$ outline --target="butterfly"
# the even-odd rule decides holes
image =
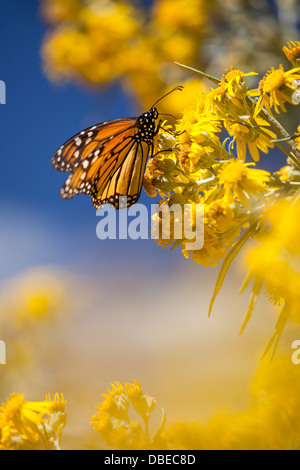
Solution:
[[[64,199],[70,199],[79,194],[89,195],[95,208],[99,209],[107,203],[118,209],[131,206],[137,202],[140,196],[148,157],[154,155],[154,138],[158,134],[162,120],[156,125],[159,114],[155,105],[168,95],[176,90],[182,90],[183,86],[177,86],[157,101],[150,110],[135,118],[121,118],[97,124],[82,131],[71,138],[58,149],[53,156],[51,163],[54,169],[71,173],[60,190],[60,196]]]

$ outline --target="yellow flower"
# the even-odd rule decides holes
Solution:
[[[235,242],[240,233],[240,228],[237,224],[233,223],[229,231],[220,233],[219,229],[216,226],[205,223],[204,228],[204,245],[202,249],[188,252],[184,250],[184,254],[187,259],[190,256],[195,263],[205,267],[210,266],[218,266],[219,262],[224,259],[230,249]],[[183,243],[181,248],[185,249],[185,242]]]
[[[66,421],[65,408],[66,403],[62,395],[61,399],[57,393],[52,401],[49,395],[44,402],[29,402],[25,401],[23,394],[12,394],[5,404],[4,402],[0,408],[0,449],[5,450],[9,450],[36,449],[45,447],[48,450],[60,448],[60,438]]]
[[[149,434],[148,422],[151,414],[156,404],[156,400],[143,392],[141,386],[135,379],[132,383],[126,383],[125,388],[118,382],[112,383],[112,391],[109,392],[109,397],[115,399],[121,396],[124,404],[126,401],[126,409],[127,413],[122,416],[122,413],[116,413],[115,407],[106,406],[105,402],[108,400],[108,395],[104,393],[105,401],[96,407],[98,411],[91,419],[91,424],[108,446],[112,446],[121,449],[133,449],[137,450],[144,449],[152,449],[163,429],[165,421],[164,419],[156,432],[152,435]],[[129,418],[128,411],[130,403],[131,403],[136,412],[140,415],[144,422],[144,427],[137,421]]]
[[[115,382],[111,384],[112,390],[108,390],[109,394],[102,394],[105,399],[99,406],[99,410],[106,413],[110,414],[113,418],[129,421],[128,413],[129,405],[128,397],[126,396],[124,388],[119,382]]]
[[[264,106],[271,116],[273,107],[278,114],[281,110],[286,112],[285,102],[293,104],[292,96],[296,89],[293,85],[295,81],[300,79],[300,67],[294,68],[286,72],[281,64],[276,70],[273,66],[267,73],[260,82],[258,89],[258,93],[260,96],[256,104],[256,108],[255,115],[257,115]],[[252,95],[256,94],[255,90]]]
[[[283,52],[284,52],[286,56],[294,66],[295,67],[299,66],[300,60],[300,42],[298,41],[289,41],[286,46],[283,47]]]
[[[227,230],[231,229],[234,224],[234,211],[231,204],[227,204],[229,202],[223,199],[213,201],[211,204],[208,204],[206,210],[208,223],[215,227],[218,231],[222,232],[226,232]]]
[[[219,183],[223,186],[225,193],[224,197],[229,203],[233,203],[236,198],[245,208],[250,208],[255,205],[260,197],[266,193],[267,189],[267,184],[270,179],[270,173],[262,170],[249,168],[250,166],[255,164],[241,162],[233,159],[229,162],[223,163],[219,175]]]
[[[233,136],[237,147],[237,153],[239,160],[246,161],[247,147],[249,149],[251,156],[256,163],[260,160],[259,150],[267,154],[270,148],[274,148],[274,143],[270,141],[278,136],[266,127],[270,125],[266,121],[257,116],[256,119],[257,126],[252,125],[247,119],[242,123],[233,123],[230,121],[225,121],[225,126],[229,134]]]
[[[195,142],[203,146],[208,146],[213,143],[219,143],[219,139],[215,134],[221,132],[221,122],[217,116],[207,114],[203,114],[198,116],[197,121],[192,127],[190,131],[190,135]]]
[[[126,383],[125,386],[126,392],[133,406],[136,411],[142,418],[146,424],[148,423],[150,416],[156,405],[156,400],[148,395],[143,393],[143,391],[138,381],[134,380],[134,384]]]
[[[214,110],[217,115],[224,118],[228,118],[228,117],[237,119],[242,115],[250,115],[250,110],[246,100],[248,93],[247,86],[243,79],[245,76],[256,75],[253,71],[247,74],[243,72],[232,68],[231,71],[227,71],[227,73],[222,75],[221,81],[218,87],[210,91],[207,96],[206,110],[210,107]]]
[[[295,142],[297,145],[300,151],[300,125],[298,125],[297,130],[295,134],[298,136],[296,137],[295,138]]]
[[[225,86],[224,87],[232,98],[237,98],[241,100],[247,95],[247,87],[244,81],[244,77],[248,76],[259,75],[255,72],[245,73],[232,67],[231,71],[227,71],[227,73],[221,77],[224,82]],[[240,103],[238,105],[240,108]]]

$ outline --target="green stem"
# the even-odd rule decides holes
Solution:
[[[220,80],[215,77],[214,77],[203,72],[188,66],[181,64],[177,62],[175,62],[175,64],[186,69],[196,73],[200,75],[204,78],[208,79],[214,83],[215,84],[220,85]]]
[[[271,126],[280,136],[280,137],[286,141],[288,146],[290,150],[297,162],[297,165],[300,166],[300,151],[290,135],[277,120],[273,117],[272,117],[263,107],[259,113],[259,114],[264,120],[268,122]],[[253,104],[253,100],[249,97],[247,97],[247,102],[252,108]]]

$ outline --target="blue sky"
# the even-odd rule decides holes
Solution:
[[[101,90],[98,94],[71,84],[59,85],[51,83],[43,73],[40,52],[41,44],[46,28],[39,17],[37,1],[11,0],[0,4],[0,42],[1,58],[0,79],[6,82],[7,104],[0,106],[1,129],[0,138],[1,166],[0,205],[1,220],[0,249],[0,278],[5,278],[30,266],[48,264],[62,265],[71,269],[79,268],[89,274],[96,275],[104,270],[124,269],[124,273],[131,269],[162,269],[171,270],[181,261],[182,255],[168,252],[156,246],[152,240],[134,241],[99,241],[96,237],[97,218],[89,197],[79,196],[69,201],[62,201],[59,196],[59,190],[67,175],[53,170],[50,164],[51,156],[62,143],[81,129],[101,121],[136,114],[117,86]],[[143,194],[140,201],[149,204],[154,202]]]
[[[89,197],[78,196],[68,202],[59,198],[59,190],[67,175],[53,170],[50,163],[52,155],[59,146],[78,131],[97,122],[136,114],[136,110],[115,85],[98,93],[86,90],[73,84],[61,85],[51,83],[43,73],[40,52],[41,45],[46,29],[38,14],[38,0],[11,0],[0,4],[0,80],[5,81],[7,89],[7,105],[0,105],[0,118],[1,122],[0,141],[1,174],[0,197],[1,228],[0,233],[0,278],[5,278],[30,266],[48,264],[62,265],[71,269],[79,269],[93,275],[118,269],[124,270],[126,276],[129,269],[165,270],[167,274],[184,261],[179,249],[172,252],[160,248],[151,240],[129,241],[99,241],[96,237],[97,218]],[[143,191],[140,201],[149,205],[154,202]],[[269,166],[267,156],[261,166]]]

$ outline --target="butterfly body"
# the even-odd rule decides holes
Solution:
[[[159,99],[148,112],[143,113],[136,118],[122,118],[101,123],[88,128],[75,135],[59,148],[53,156],[51,161],[53,168],[63,172],[71,173],[60,190],[60,194],[63,199],[70,199],[79,194],[86,194],[90,196],[95,209],[101,208],[104,204],[109,204],[117,208],[129,207],[138,201],[142,188],[142,184],[148,157],[154,154],[154,139],[160,129],[160,122],[156,124],[159,114],[155,106]],[[176,90],[182,90],[183,86],[178,86],[168,93],[164,97]],[[124,207],[124,197],[126,197],[126,204]]]

